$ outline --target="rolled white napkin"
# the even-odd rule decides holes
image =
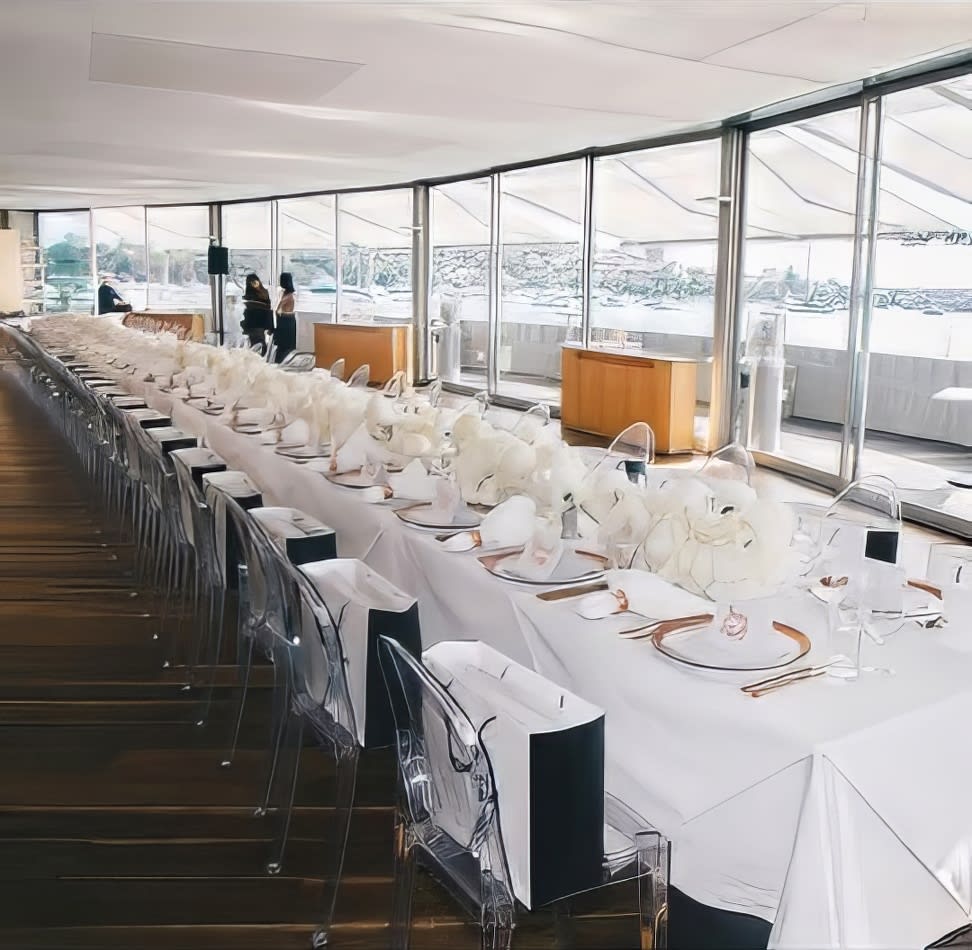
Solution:
[[[639,570],[614,570],[606,573],[605,577],[609,590],[586,596],[576,603],[574,610],[585,619],[599,619],[626,609],[650,619],[669,619],[714,612],[715,605],[710,601],[681,589],[655,574]]]
[[[417,501],[434,501],[436,494],[436,485],[443,479],[429,474],[424,465],[419,459],[415,459],[406,466],[401,473],[388,475],[388,483],[396,498],[409,499]]]
[[[509,567],[510,572],[526,579],[538,581],[549,579],[556,569],[565,551],[565,545],[560,536],[561,526],[553,521],[534,521],[534,529],[521,554],[517,559],[510,562]]]

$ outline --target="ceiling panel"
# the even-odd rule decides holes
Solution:
[[[712,121],[919,58],[938,48],[968,41],[972,3],[931,0],[862,3],[827,0],[655,0],[633,3],[616,0],[433,0],[298,2],[267,0],[1,0],[0,86],[4,133],[0,148],[0,202],[7,207],[54,207],[227,199],[391,183],[467,172],[591,146],[643,139]],[[963,136],[922,104],[900,118],[910,136],[933,135],[954,152],[965,149]]]

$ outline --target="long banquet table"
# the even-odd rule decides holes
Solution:
[[[821,677],[755,700],[737,689],[756,676],[699,672],[670,662],[644,641],[624,640],[615,634],[632,620],[583,621],[567,603],[541,603],[532,590],[497,579],[484,570],[473,554],[448,553],[427,533],[403,525],[389,505],[369,505],[355,498],[354,490],[332,485],[320,472],[280,457],[257,436],[239,434],[217,419],[149,385],[126,378],[123,384],[256,481],[267,504],[297,506],[337,530],[339,555],[360,558],[419,600],[424,647],[443,639],[480,639],[605,709],[609,789],[656,824],[673,842],[672,883],[689,896],[713,907],[756,915],[772,923],[771,947],[920,947],[969,922],[972,911],[972,810],[967,803],[972,774],[966,739],[972,712],[972,620],[931,631],[909,622],[864,658],[876,668],[854,683]],[[781,600],[779,618],[826,642],[826,609],[803,592]],[[826,662],[823,644],[808,655],[808,662]]]

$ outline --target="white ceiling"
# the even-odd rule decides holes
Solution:
[[[750,109],[972,45],[972,0],[627,0],[410,0],[306,0],[1,0],[0,5],[0,207],[40,209],[210,200],[375,185],[464,172],[581,148],[644,138],[721,119]]]

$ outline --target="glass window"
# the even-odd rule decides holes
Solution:
[[[44,296],[45,310],[49,312],[92,312],[94,301],[90,239],[90,216],[88,211],[60,213],[38,213],[38,236],[46,266]]]
[[[142,310],[146,308],[148,277],[146,253],[145,210],[141,205],[132,207],[93,209],[91,213],[96,253],[96,264],[98,284],[106,277],[113,287],[134,310]]]
[[[148,208],[146,212],[149,254],[149,305],[152,309],[166,311],[189,311],[203,314],[211,327],[212,298],[208,273],[209,219],[209,206],[187,206],[181,207]]]
[[[742,370],[749,384],[742,391],[741,437],[752,448],[789,457],[817,469],[833,473],[838,472],[843,421],[846,415],[849,303],[855,221],[860,112],[859,108],[820,116],[753,133],[749,138],[744,265],[744,301],[740,324]]]
[[[590,325],[592,345],[630,349],[708,359],[712,352],[721,145],[717,138],[600,158],[595,161],[594,196],[594,235]],[[711,385],[711,370],[703,365],[698,374],[697,397],[703,432]]]
[[[972,150],[972,75],[888,95],[884,100],[877,236],[872,287],[869,345],[870,352],[865,447],[860,463],[862,472],[889,474],[901,488],[903,498],[972,521],[972,491],[955,489],[949,481],[972,483],[972,310]]]
[[[339,199],[339,232],[341,244],[341,320],[373,320],[381,322],[410,322],[412,317],[411,255],[412,251],[412,189],[392,190],[341,195]]]
[[[491,193],[489,178],[442,185],[431,189],[432,279],[430,313],[437,350],[438,373],[443,380],[486,388],[486,366],[488,343]]]
[[[334,319],[336,292],[335,198],[332,194],[279,201],[278,216],[279,273],[288,272],[292,274],[296,290],[296,307],[299,314],[325,315],[329,321]]]
[[[222,205],[221,214],[223,245],[228,248],[229,272],[225,286],[224,328],[228,338],[235,339],[241,334],[240,324],[243,316],[242,296],[245,288],[246,274],[255,273],[269,291],[273,302],[275,290],[273,286],[271,236],[271,203],[267,201],[227,205]]]
[[[499,318],[499,392],[516,397],[560,402],[561,346],[566,340],[579,338],[581,322],[582,258],[585,162],[578,160],[506,172],[500,175],[500,232],[501,294]]]

